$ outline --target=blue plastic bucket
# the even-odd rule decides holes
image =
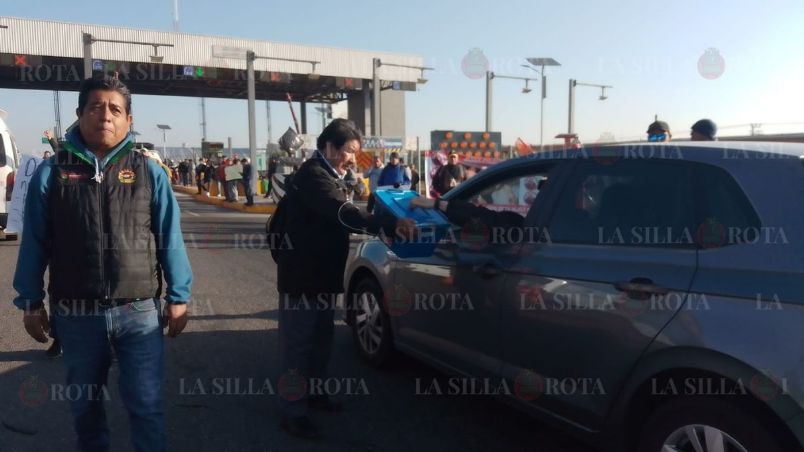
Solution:
[[[377,214],[388,212],[398,219],[407,218],[415,222],[419,231],[419,237],[409,241],[397,237],[389,244],[389,248],[400,258],[425,257],[431,256],[438,244],[448,232],[450,224],[442,212],[435,209],[424,209],[420,208],[410,209],[410,203],[413,198],[420,196],[415,192],[410,190],[380,189],[374,193],[376,201],[375,210]]]

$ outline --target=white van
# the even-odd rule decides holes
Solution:
[[[19,157],[17,147],[5,120],[9,116],[6,112],[0,109],[0,239],[4,238],[9,239],[16,239],[16,234],[6,236],[2,233],[6,226],[8,217],[8,213],[14,181],[15,174],[19,163]]]

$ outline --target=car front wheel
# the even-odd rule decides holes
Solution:
[[[347,313],[349,317],[348,322],[351,326],[356,346],[362,357],[373,366],[380,367],[388,361],[393,352],[390,319],[383,305],[383,293],[376,280],[367,278],[358,282],[352,292],[351,305]]]
[[[681,398],[670,400],[659,407],[649,418],[642,431],[638,452],[781,452],[785,450],[777,443],[776,438],[765,426],[763,420],[752,415],[744,406],[712,398]]]

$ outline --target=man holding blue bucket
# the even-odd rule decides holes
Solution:
[[[308,438],[319,436],[319,430],[307,416],[308,408],[339,412],[341,406],[324,395],[309,393],[311,379],[324,379],[326,375],[334,331],[333,318],[337,296],[344,292],[343,276],[349,251],[349,233],[377,234],[381,231],[389,237],[411,238],[416,236],[416,226],[412,220],[388,215],[377,216],[366,213],[347,201],[347,188],[343,178],[355,162],[355,153],[360,150],[362,135],[353,122],[336,118],[323,131],[317,141],[317,150],[312,157],[303,163],[287,188],[287,193],[274,215],[277,225],[271,225],[272,232],[280,235],[278,242],[287,245],[276,255],[278,291],[280,295],[279,324],[280,358],[279,397],[281,413],[281,427],[292,435]]]

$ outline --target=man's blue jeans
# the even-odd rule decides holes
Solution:
[[[279,406],[282,417],[299,417],[307,414],[311,385],[311,378],[316,378],[322,381],[328,376],[328,368],[334,335],[334,309],[338,294],[324,294],[296,297],[286,294],[280,294],[278,327],[279,331],[279,344],[280,376],[278,382]]]
[[[69,303],[56,305],[53,315],[62,343],[64,361],[67,367],[67,384],[72,393],[80,396],[70,398],[79,448],[84,452],[109,451],[109,434],[103,405],[108,372],[111,362],[113,349],[119,364],[119,392],[129,415],[132,439],[135,450],[139,452],[161,452],[166,450],[164,427],[162,385],[164,369],[160,300],[146,299],[115,307],[100,307],[93,303],[82,305]]]

